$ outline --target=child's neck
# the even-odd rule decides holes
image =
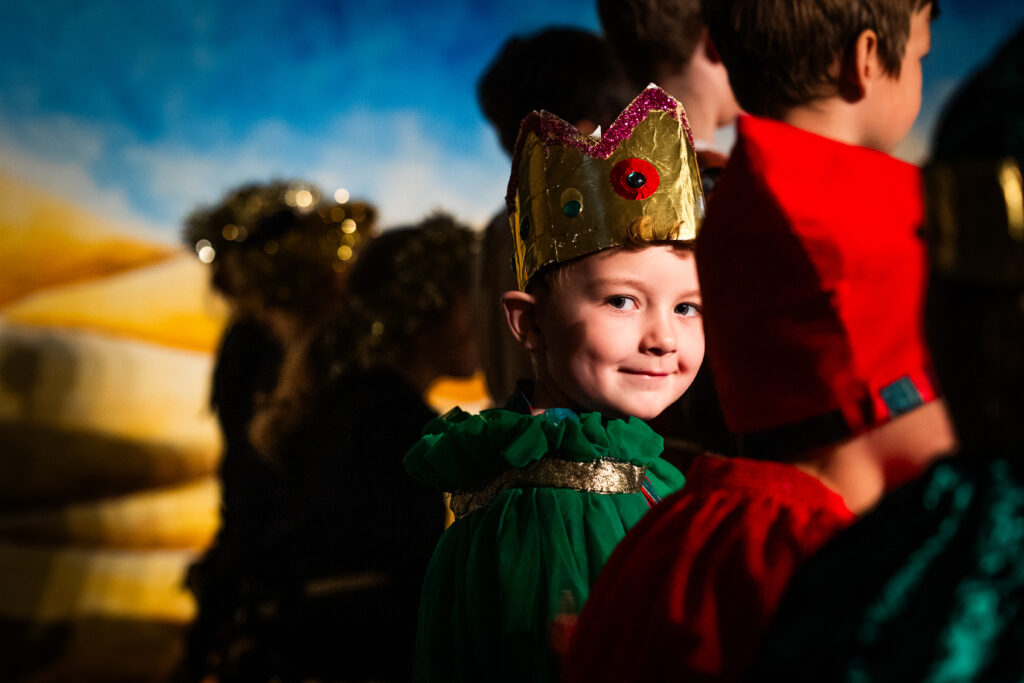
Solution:
[[[554,385],[536,376],[527,398],[533,415],[543,414],[546,410],[565,408],[581,412],[578,406]]]
[[[693,92],[693,86],[687,72],[661,75],[657,83],[675,96],[683,105],[692,136],[697,140],[706,143],[713,143],[718,123],[718,115],[715,109],[714,102],[705,93],[702,98]]]
[[[872,144],[872,140],[869,134],[870,128],[864,121],[865,112],[858,104],[845,101],[840,96],[822,98],[807,104],[791,108],[782,115],[779,120],[800,129],[846,144],[870,148],[889,154],[893,150],[883,150]]]
[[[866,433],[837,445],[811,450],[793,464],[800,469],[817,478],[842,497],[851,511],[859,515],[871,508],[885,491],[901,483],[909,476],[918,474],[935,458],[951,452],[955,446],[955,439],[944,402],[934,401]]]
[[[728,81],[723,68],[721,78],[715,72],[715,67],[695,55],[683,70],[661,70],[656,82],[680,101],[683,106],[691,133],[695,140],[708,144],[714,143],[717,130],[721,126],[731,124],[740,110],[728,88]]]

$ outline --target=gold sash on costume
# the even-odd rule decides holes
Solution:
[[[554,457],[547,457],[521,468],[509,469],[493,479],[482,488],[472,492],[452,492],[450,506],[456,518],[461,518],[487,505],[502,491],[509,488],[538,488],[543,487],[572,489],[580,492],[605,494],[636,493],[640,491],[646,471],[646,467],[634,465],[628,462],[609,458],[602,458],[580,462],[561,459]]]

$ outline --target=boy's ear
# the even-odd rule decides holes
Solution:
[[[513,335],[523,346],[529,352],[535,352],[544,349],[543,336],[537,322],[537,302],[534,296],[525,292],[516,290],[505,292],[500,299],[510,329]]]
[[[865,29],[858,36],[854,44],[852,54],[840,65],[843,71],[840,75],[840,94],[850,100],[858,100],[865,96],[872,82],[880,76],[884,76],[885,72],[879,59],[878,46],[878,37],[874,29]]]

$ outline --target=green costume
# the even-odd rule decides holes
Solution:
[[[577,414],[566,409],[551,410],[539,415],[497,408],[474,416],[457,409],[427,425],[423,439],[406,455],[406,467],[414,477],[453,494],[452,507],[460,517],[441,537],[428,569],[421,598],[417,640],[416,680],[448,683],[488,681],[557,681],[559,664],[552,648],[551,627],[556,615],[578,613],[598,573],[617,544],[657,500],[682,487],[684,478],[674,466],[660,459],[663,440],[638,418],[604,420],[599,413]]]

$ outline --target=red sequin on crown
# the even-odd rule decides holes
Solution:
[[[641,200],[652,196],[659,186],[660,178],[656,168],[650,163],[640,158],[630,158],[618,162],[611,171],[610,178],[611,184],[616,193],[629,200]]]

